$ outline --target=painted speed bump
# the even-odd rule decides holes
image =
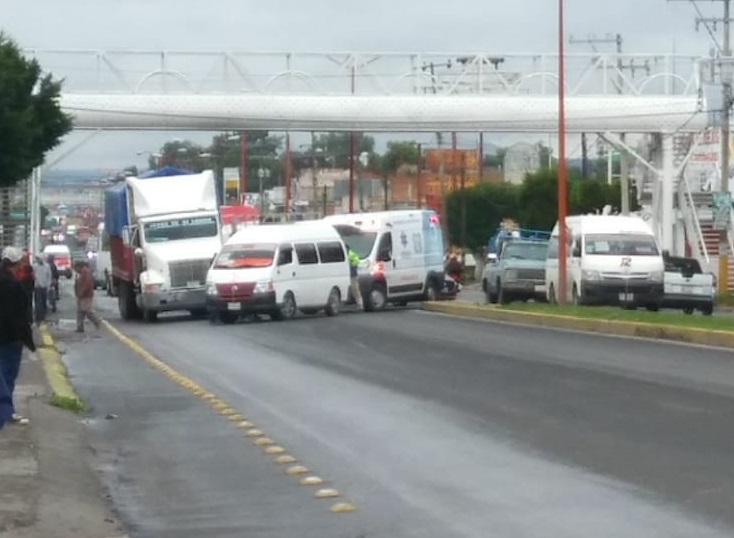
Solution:
[[[265,452],[266,454],[271,455],[276,455],[285,453],[285,449],[282,447],[277,445],[274,445],[266,447]]]
[[[286,454],[274,458],[274,462],[281,465],[295,463],[297,460],[293,456]]]
[[[300,465],[295,465],[290,467],[286,470],[286,474],[293,476],[299,475],[306,474],[310,471],[307,467]]]
[[[300,480],[300,484],[306,486],[319,485],[323,483],[323,479],[317,476],[308,476],[303,478]]]
[[[254,443],[258,446],[266,446],[273,445],[275,442],[271,439],[267,437],[258,437],[260,438],[255,439]]]
[[[357,509],[353,504],[346,502],[335,503],[330,509],[332,513],[346,513],[353,512]]]
[[[331,488],[324,488],[316,491],[313,495],[317,498],[334,498],[340,496],[339,492],[335,489]]]

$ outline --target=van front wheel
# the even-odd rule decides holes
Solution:
[[[372,287],[368,294],[366,298],[365,305],[365,310],[370,312],[375,311],[380,311],[384,309],[386,304],[386,292],[382,286],[377,285]]]
[[[336,316],[339,314],[341,302],[341,298],[339,290],[337,288],[333,288],[330,293],[327,302],[325,309],[326,315],[331,317]]]
[[[293,293],[289,291],[284,294],[282,305],[271,316],[274,320],[278,321],[289,320],[295,316],[297,308]]]

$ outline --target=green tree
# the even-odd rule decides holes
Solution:
[[[466,246],[472,249],[477,249],[487,244],[489,238],[499,225],[503,218],[517,218],[519,186],[507,183],[483,183],[467,190],[463,193],[466,197],[467,231]],[[449,240],[451,244],[459,244],[461,229],[461,192],[455,192],[447,197],[447,205]]]
[[[38,62],[34,59],[25,58],[17,45],[5,35],[0,33],[0,187],[12,187],[18,182],[30,176],[34,168],[42,164],[46,153],[59,144],[60,140],[72,127],[71,117],[62,112],[58,100],[62,83],[54,80],[51,74],[44,75]],[[5,191],[0,201],[0,217],[9,218],[11,210],[10,192]],[[3,231],[3,243],[11,242],[15,231],[13,226],[4,226]]]
[[[349,157],[351,153],[351,137],[349,132],[331,132],[318,134],[315,138],[314,149],[319,150],[327,157],[332,159],[336,168],[349,168]],[[376,167],[378,160],[373,157],[375,144],[374,138],[368,135],[355,134],[357,138],[356,157],[363,152],[370,153],[370,164],[368,168]]]
[[[62,82],[54,80],[51,74],[44,75],[37,60],[25,58],[17,45],[4,34],[0,34],[0,149],[0,186],[11,186],[29,176],[34,168],[42,164],[46,153],[59,144],[61,137],[71,130],[72,124],[71,117],[62,112],[58,100]]]
[[[543,169],[535,173],[528,174],[523,185],[499,184],[481,184],[465,191],[467,202],[467,247],[474,249],[484,246],[503,218],[511,218],[519,222],[522,227],[550,231],[557,221],[557,169]],[[569,183],[569,214],[599,213],[607,204],[614,209],[619,209],[621,196],[619,183],[608,184],[601,180],[581,180],[578,171],[572,171]],[[459,244],[461,225],[461,192],[450,194],[447,200],[449,239],[452,243]],[[636,209],[636,197],[633,191],[630,196],[633,205],[632,210]]]
[[[386,152],[381,159],[381,166],[383,173],[387,174],[396,172],[402,165],[417,165],[420,157],[418,144],[414,141],[394,141],[388,143]]]
[[[278,136],[270,135],[268,131],[247,131],[248,153],[248,176],[250,180],[248,184],[248,190],[252,192],[257,191],[259,187],[257,172],[261,168],[270,170],[269,178],[265,180],[263,185],[264,189],[268,189],[280,182],[282,174],[282,157],[279,153],[283,143],[283,138]],[[207,150],[211,155],[211,165],[217,170],[227,167],[241,167],[241,140],[227,132],[214,137],[211,144]]]

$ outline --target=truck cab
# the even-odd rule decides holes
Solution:
[[[209,171],[199,174],[144,179],[128,178],[120,193],[107,197],[106,226],[109,231],[112,257],[114,288],[117,292],[119,309],[123,319],[142,317],[147,321],[154,321],[161,312],[186,310],[195,315],[206,314],[206,274],[222,243],[221,225],[216,203],[213,175]]]

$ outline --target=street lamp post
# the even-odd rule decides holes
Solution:
[[[264,197],[263,180],[270,177],[270,169],[260,167],[257,172],[258,177],[259,181],[259,199],[260,213],[261,219],[264,215]]]

